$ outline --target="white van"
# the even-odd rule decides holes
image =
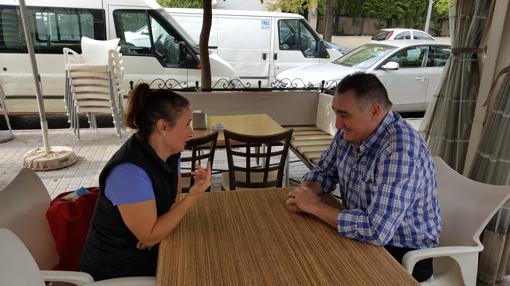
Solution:
[[[143,80],[147,82],[160,78],[159,82],[173,87],[194,86],[196,81],[200,82],[201,72],[199,62],[199,49],[195,42],[154,0],[27,0],[28,15],[34,29],[32,36],[45,98],[63,98],[64,90],[64,62],[62,49],[67,47],[81,53],[80,42],[82,36],[102,40],[120,38],[121,51],[124,60],[125,82]],[[0,0],[0,84],[8,100],[15,98],[35,98],[33,79],[22,28],[18,0]],[[230,64],[213,52],[210,56],[213,83],[220,79],[232,80],[238,77]],[[142,30],[146,40],[135,42],[127,41]]]
[[[297,14],[259,11],[213,9],[212,25],[209,42],[210,49],[215,51],[224,59],[233,66],[243,83],[250,82],[253,87],[260,79],[264,86],[274,81],[277,74],[287,69],[305,65],[331,62],[343,54],[332,48],[327,48],[319,36],[302,16]],[[165,8],[170,14],[188,33],[198,43],[202,25],[203,9]]]

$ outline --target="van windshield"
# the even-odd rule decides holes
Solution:
[[[195,52],[198,52],[199,47],[198,45],[193,39],[178,23],[171,15],[162,8],[156,10],[163,18],[169,22],[172,26],[182,37],[194,50],[195,48]]]

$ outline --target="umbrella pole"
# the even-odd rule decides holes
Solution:
[[[78,158],[70,147],[62,146],[55,146],[50,148],[48,141],[48,127],[45,112],[42,90],[41,78],[39,74],[33,46],[30,23],[28,19],[25,0],[19,0],[20,10],[27,48],[30,57],[35,85],[36,91],[37,103],[39,112],[41,128],[43,139],[43,149],[37,148],[28,152],[24,156],[24,166],[37,171],[58,169],[69,166],[77,162]]]
[[[23,28],[25,36],[27,49],[30,56],[36,91],[37,103],[39,113],[41,129],[43,138],[43,145],[45,152],[49,153],[51,152],[48,141],[48,129],[43,99],[41,79],[39,74],[35,56],[31,34],[31,30],[29,25],[26,6],[25,4],[25,0],[19,0],[20,10],[22,21]]]

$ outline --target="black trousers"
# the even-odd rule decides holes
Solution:
[[[430,259],[425,259],[417,262],[413,270],[412,276],[419,282],[425,281],[431,277],[433,273],[433,267],[432,258],[428,258]],[[383,247],[401,264],[403,256],[408,252],[416,249],[411,248],[404,248],[393,246],[388,245]]]

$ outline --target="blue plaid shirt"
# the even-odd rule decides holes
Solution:
[[[318,165],[304,175],[303,181],[319,182],[325,192],[332,192],[338,184],[345,209],[341,210],[337,218],[338,233],[343,236],[377,245],[390,245],[417,249],[428,248],[437,245],[440,231],[440,218],[434,162],[424,140],[414,129],[397,114],[390,111],[382,122],[366,141],[355,144],[343,140],[343,131],[339,130],[329,148],[324,152]]]

